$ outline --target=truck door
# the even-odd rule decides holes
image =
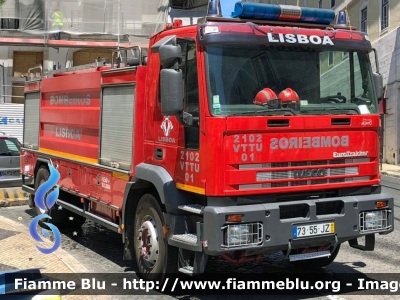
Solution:
[[[204,194],[204,190],[205,184],[202,180],[200,172],[200,108],[198,62],[198,57],[195,39],[189,38],[177,38],[177,43],[181,48],[181,62],[179,66],[182,72],[182,78],[183,100],[185,113],[191,114],[193,121],[191,125],[178,120],[179,117],[173,116],[162,116],[160,98],[154,110],[155,123],[146,126],[154,126],[155,149],[150,155],[155,157],[154,163],[162,165],[171,175],[176,183],[177,188],[183,190],[200,194]],[[157,72],[157,64],[150,60],[149,69],[149,78],[152,78],[152,72]],[[148,103],[148,108],[150,112],[153,107]],[[148,92],[150,96],[152,92],[150,88]]]
[[[193,118],[193,125],[184,125],[184,143],[179,143],[179,166],[180,174],[179,178],[181,182],[176,187],[194,192],[199,190],[197,189],[202,187],[200,172],[200,105],[198,73],[196,44],[194,40],[188,39],[183,40],[178,39],[178,43],[181,47],[183,57],[181,67],[183,75],[182,77],[183,83],[184,107],[186,112],[191,114]]]
[[[181,67],[183,75],[184,103],[184,108],[186,112],[191,114],[193,118],[193,122],[192,125],[186,125],[183,127],[184,135],[184,141],[180,142],[178,147],[179,155],[179,182],[176,187],[193,192],[200,192],[204,188],[201,182],[200,167],[200,111],[199,88],[196,44],[194,40],[190,39],[178,39],[177,41],[182,50],[182,60]]]

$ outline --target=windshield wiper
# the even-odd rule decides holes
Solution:
[[[269,114],[265,114],[265,113],[274,112],[289,112],[293,115],[298,115],[298,113],[292,109],[290,108],[277,108],[273,109],[264,110],[250,111],[243,112],[231,114],[229,115],[231,116],[248,115],[261,114],[264,116]],[[277,114],[271,114],[275,116]]]
[[[312,109],[308,110],[306,109],[302,110],[302,113],[313,113],[318,112],[322,113],[325,111],[337,111],[348,112],[346,114],[351,111],[354,111],[357,115],[361,113],[356,109],[354,108],[334,108],[332,107],[330,108]],[[351,113],[352,115],[355,113]]]

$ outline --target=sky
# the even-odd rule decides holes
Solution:
[[[232,17],[231,16],[231,14],[234,10],[234,7],[237,2],[240,2],[240,0],[220,0],[222,13],[223,17],[228,18]]]

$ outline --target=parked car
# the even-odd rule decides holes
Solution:
[[[20,150],[22,146],[18,139],[14,137],[10,136],[3,132],[0,132],[0,188],[13,187],[22,187],[22,179],[20,171]]]

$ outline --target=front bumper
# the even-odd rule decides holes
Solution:
[[[297,201],[250,205],[218,207],[208,206],[204,208],[202,228],[199,238],[201,242],[205,253],[211,255],[217,255],[228,252],[240,250],[259,252],[272,252],[282,250],[313,247],[341,243],[374,233],[387,234],[394,230],[394,216],[393,212],[394,200],[389,194],[377,194]],[[299,225],[316,224],[334,221],[334,233],[330,234],[294,239],[293,234],[293,226]],[[233,245],[226,242],[227,226],[237,224],[256,224],[251,228],[259,228],[252,233],[250,243],[244,244],[240,243]],[[378,211],[385,217],[384,226],[378,229],[366,230],[363,221],[366,211]],[[227,223],[227,215],[242,214],[242,223]],[[380,209],[376,208],[376,201],[387,201],[387,206]]]

